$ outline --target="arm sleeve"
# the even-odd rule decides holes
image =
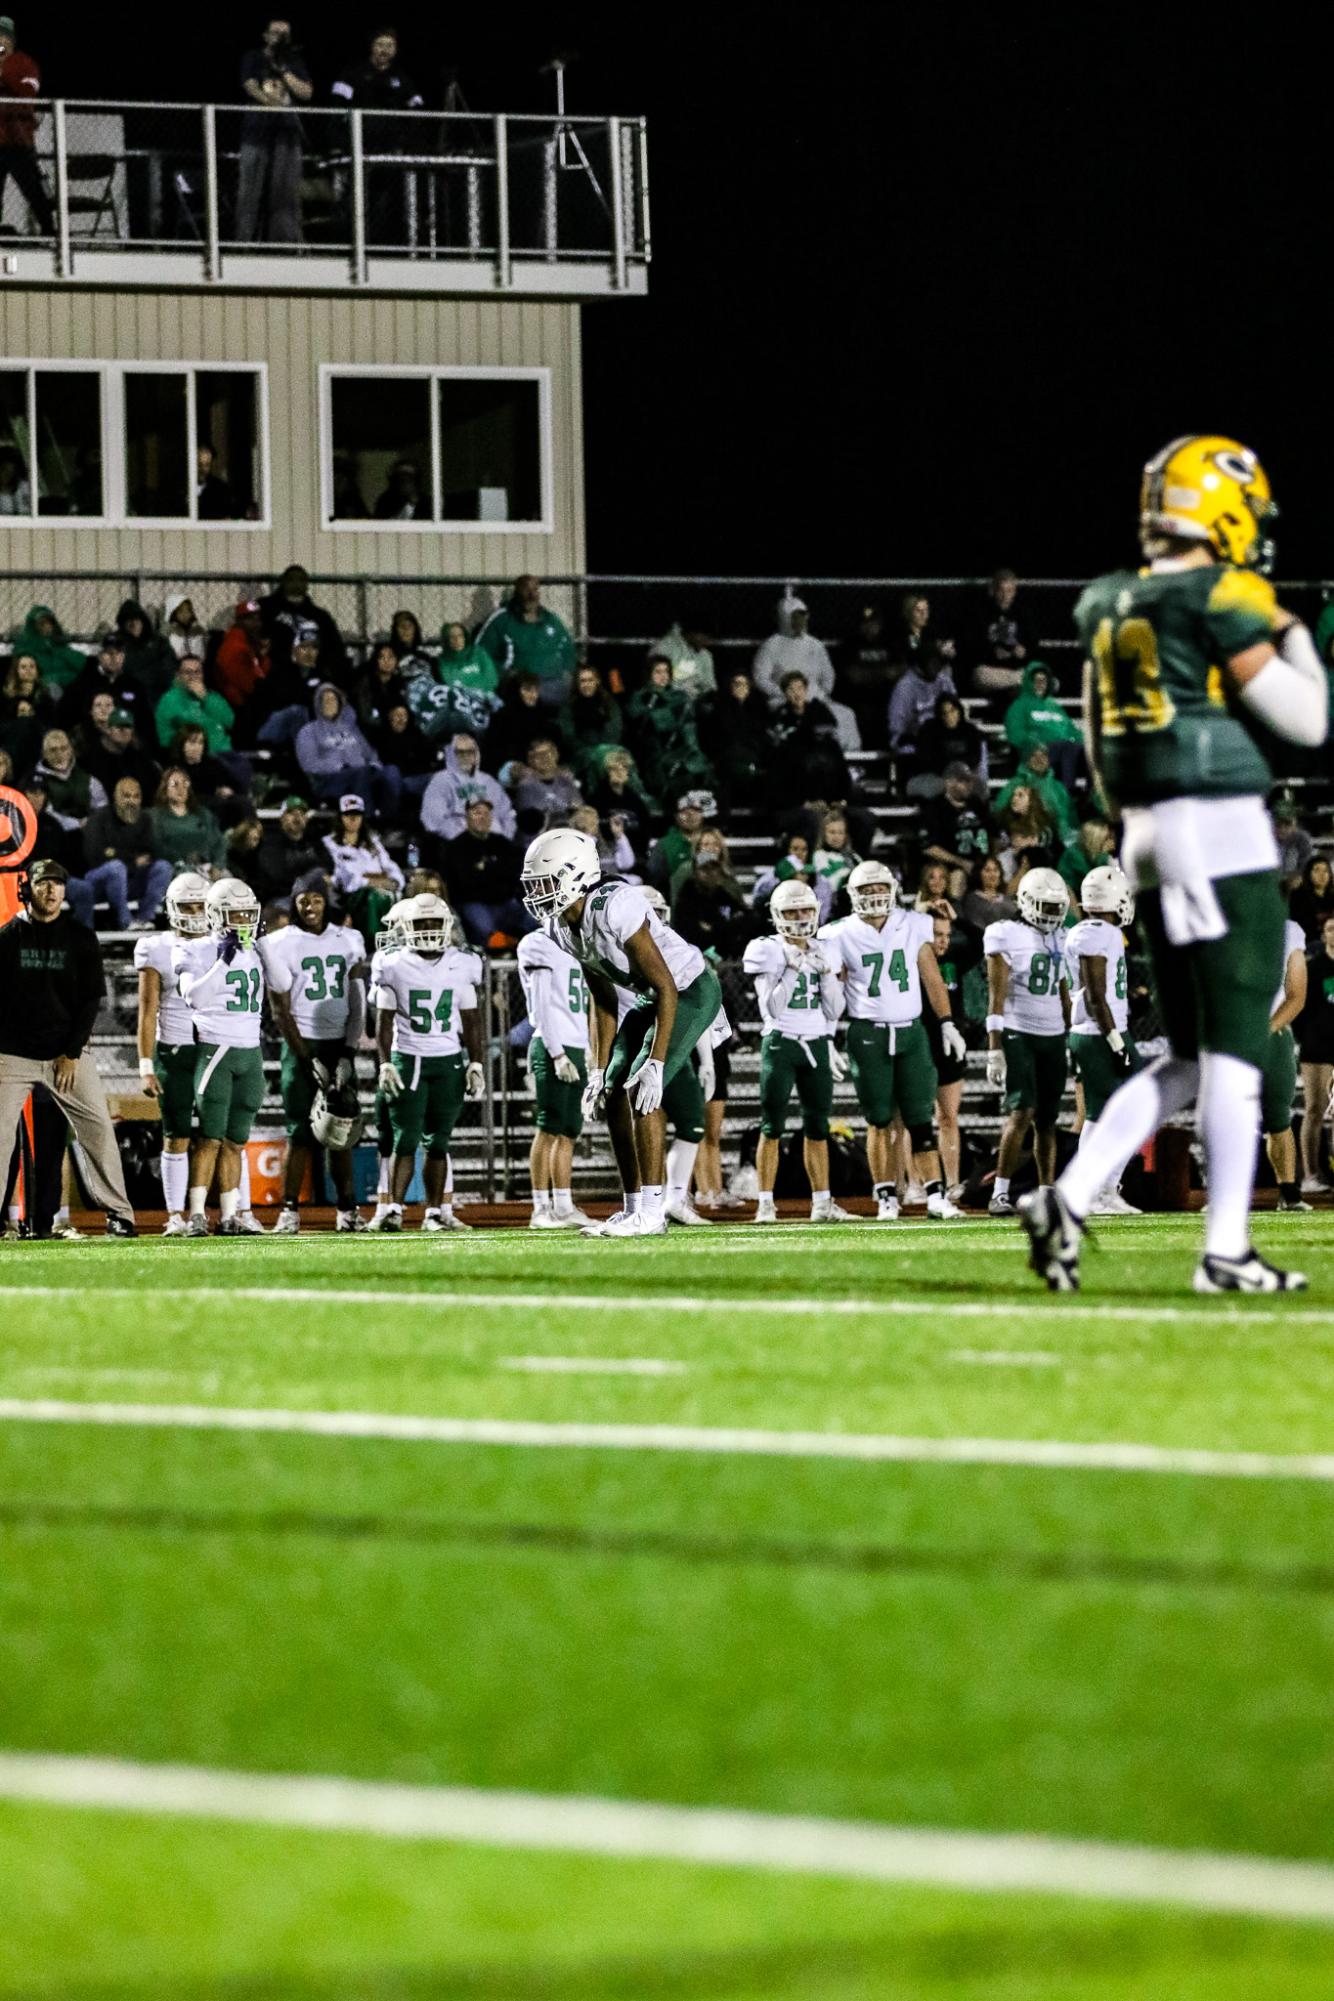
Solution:
[[[1276,654],[1238,690],[1241,702],[1282,739],[1302,747],[1314,748],[1324,743],[1328,731],[1329,677],[1306,627],[1295,623],[1274,640]]]

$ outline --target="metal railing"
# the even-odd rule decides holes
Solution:
[[[331,271],[355,285],[547,291],[642,290],[650,251],[646,127],[644,119],[289,107],[41,100],[10,114],[11,147],[31,145],[41,185],[12,174],[0,218],[9,234],[5,272],[87,282],[162,283],[166,275],[204,284],[261,283],[269,259],[295,287],[328,284]]]

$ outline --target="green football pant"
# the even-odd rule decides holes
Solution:
[[[388,1101],[396,1156],[411,1158],[422,1143],[431,1157],[442,1158],[447,1154],[452,1133],[465,1099],[466,1062],[462,1053],[431,1057],[394,1053],[393,1065],[404,1080],[404,1090]]]
[[[316,1144],[308,1122],[318,1086],[309,1065],[299,1061],[292,1050],[285,1043],[281,1058],[281,1091],[289,1142],[308,1148]],[[332,1075],[338,1064],[348,1053],[345,1043],[340,1039],[306,1042],[311,1056],[321,1061]]]
[[[154,1054],[154,1070],[160,1089],[159,1105],[163,1139],[189,1139],[192,1133],[198,1051],[196,1045],[192,1042],[184,1045],[158,1045]]]
[[[723,1003],[718,978],[712,967],[706,966],[696,980],[679,992],[676,1014],[664,1064],[664,1093],[683,1067],[688,1065],[694,1048],[716,1017]],[[631,1082],[650,1055],[657,1028],[656,1011],[650,1000],[631,1008],[617,1030],[604,1077],[608,1093]]]
[[[259,1047],[243,1048],[200,1043],[196,1052],[195,1101],[200,1136],[207,1140],[243,1144],[248,1140],[267,1087]]]
[[[1297,1053],[1294,1035],[1290,1026],[1269,1034],[1269,1045],[1261,1073],[1262,1130],[1267,1135],[1288,1131],[1291,1126],[1297,1074]]]
[[[1126,1044],[1131,1060],[1129,1069],[1118,1064],[1103,1035],[1095,1033],[1071,1035],[1069,1045],[1075,1072],[1083,1087],[1085,1117],[1090,1122],[1097,1122],[1111,1096],[1138,1066],[1138,1053],[1133,1042],[1127,1037]]]
[[[937,1076],[925,1027],[920,1020],[896,1027],[865,1020],[851,1020],[847,1034],[847,1054],[859,1104],[870,1127],[889,1127],[897,1111],[908,1128],[928,1126],[934,1119]]]
[[[578,1139],[582,1131],[582,1091],[587,1078],[586,1054],[583,1050],[568,1045],[563,1052],[575,1065],[578,1071],[578,1083],[564,1083],[555,1073],[554,1060],[540,1039],[535,1037],[529,1045],[529,1059],[534,1081],[536,1102],[535,1123],[539,1131],[572,1140]]]
[[[1044,1129],[1056,1125],[1064,1092],[1067,1070],[1065,1034],[1041,1035],[1024,1031],[1005,1029],[1001,1038],[1006,1059],[1006,1086],[1003,1109],[1008,1113],[1023,1110],[1032,1111],[1037,1126]]]
[[[827,1034],[807,1041],[772,1031],[762,1041],[760,1080],[761,1130],[766,1139],[780,1139],[784,1134],[789,1103],[795,1089],[802,1112],[802,1131],[807,1140],[828,1141],[833,1085]]]
[[[1138,898],[1138,917],[1151,953],[1156,996],[1173,1055],[1191,1061],[1203,1051],[1231,1055],[1263,1071],[1269,1055],[1269,1024],[1275,993],[1283,978],[1282,945],[1285,909],[1276,872],[1265,870],[1216,879],[1212,885],[1228,928],[1224,937],[1178,947],[1167,940],[1158,890],[1143,891]]]

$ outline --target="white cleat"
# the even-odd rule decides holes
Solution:
[[[177,1213],[168,1216],[162,1231],[163,1237],[184,1237],[190,1234],[189,1222],[183,1214]]]
[[[699,1213],[697,1209],[688,1199],[678,1202],[668,1202],[665,1209],[665,1214],[669,1223],[687,1227],[710,1227],[708,1219]]]
[[[1251,1248],[1243,1259],[1233,1260],[1205,1254],[1195,1272],[1193,1282],[1194,1292],[1208,1294],[1228,1292],[1267,1293],[1305,1291],[1308,1284],[1307,1275],[1297,1271],[1285,1271],[1271,1265]]]
[[[272,1235],[293,1236],[300,1233],[301,1227],[299,1211],[284,1206],[273,1228]]]
[[[237,1211],[235,1219],[237,1226],[237,1233],[248,1235],[261,1235],[269,1233],[250,1209]]]
[[[473,1233],[474,1226],[467,1224],[451,1209],[442,1214],[440,1219],[443,1229],[450,1233]]]
[[[1308,1175],[1302,1179],[1300,1192],[1303,1196],[1312,1195],[1319,1195],[1328,1192],[1326,1184],[1317,1176]]]
[[[961,1218],[963,1213],[944,1193],[929,1196],[927,1200],[927,1214],[929,1218],[937,1220],[953,1220]]]
[[[766,1206],[758,1206],[752,1221],[756,1224],[776,1224],[779,1220],[775,1209],[772,1205]]]
[[[206,1215],[192,1213],[187,1219],[186,1235],[192,1238],[206,1238],[210,1235],[208,1220]]]
[[[336,1233],[364,1233],[369,1226],[357,1209],[337,1212],[335,1228]]]
[[[900,1212],[899,1200],[895,1194],[890,1196],[878,1198],[876,1216],[874,1220],[881,1222],[895,1222],[899,1220]]]
[[[583,1230],[587,1228],[596,1228],[593,1219],[577,1207],[573,1207],[564,1213],[549,1212],[541,1218],[534,1218],[530,1226],[563,1231]]]
[[[1313,1213],[1313,1205],[1299,1196],[1297,1199],[1289,1201],[1280,1198],[1276,1205],[1276,1213],[1284,1214]]]
[[[1007,1196],[1000,1196],[993,1194],[988,1205],[988,1214],[994,1217],[1012,1217],[1019,1213],[1015,1203]]]
[[[427,1234],[443,1234],[447,1232],[447,1225],[442,1217],[438,1215],[425,1215],[419,1226],[419,1232]]]
[[[856,1223],[862,1219],[840,1207],[837,1203],[831,1202],[827,1210],[817,1213],[812,1211],[810,1220],[815,1223],[825,1224]]]
[[[594,1223],[585,1230],[583,1234],[600,1238],[616,1238],[633,1237],[642,1234],[643,1219],[639,1212],[632,1213],[623,1209],[618,1211],[601,1223]]]
[[[921,1206],[927,1203],[927,1193],[924,1184],[916,1181],[909,1181],[904,1194],[904,1200],[905,1206]]]
[[[388,1225],[388,1220],[395,1212],[389,1207],[385,1205],[378,1205],[367,1225],[368,1232],[383,1233]]]

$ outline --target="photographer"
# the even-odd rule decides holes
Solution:
[[[300,239],[301,130],[296,113],[283,107],[310,102],[314,88],[302,54],[292,43],[290,22],[273,18],[265,28],[261,47],[243,57],[240,75],[244,96],[265,110],[245,113],[241,126],[240,169],[236,224],[236,239],[245,242],[299,243]]]

